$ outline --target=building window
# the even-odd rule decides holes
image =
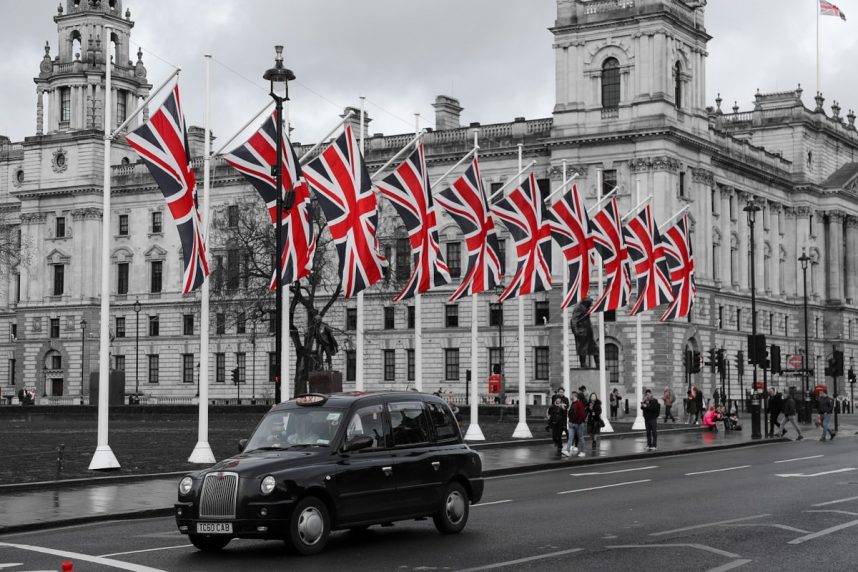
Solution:
[[[56,217],[55,222],[55,236],[58,238],[62,238],[66,236],[66,222],[65,217]]]
[[[613,58],[609,58],[604,61],[602,68],[602,107],[605,109],[614,109],[618,108],[620,100],[620,80],[619,63],[617,59]]]
[[[129,279],[129,263],[118,263],[117,268],[117,293],[121,295],[128,293]]]
[[[116,103],[116,119],[115,119],[117,128],[121,124],[125,121],[127,112],[126,103],[126,90],[117,90]]]
[[[239,219],[239,210],[237,205],[229,205],[227,208],[228,227],[233,228],[237,228]]]
[[[151,232],[154,234],[162,233],[162,211],[155,211],[151,213],[152,228]]]
[[[383,326],[385,330],[395,329],[395,317],[394,308],[391,306],[385,306],[383,313]]]
[[[710,208],[713,214],[719,214],[718,211],[717,197],[717,193],[716,189],[711,189],[710,196]]]
[[[240,259],[238,250],[234,249],[227,250],[226,265],[226,288],[231,291],[239,289],[240,280],[241,276],[240,271]]]
[[[399,280],[405,280],[410,276],[411,260],[411,251],[410,240],[407,238],[402,238],[396,240],[396,278]]]
[[[148,355],[148,383],[155,384],[159,383],[159,355]]]
[[[741,331],[742,327],[741,313],[741,309],[737,308],[736,313],[736,321],[737,331]]]
[[[613,169],[607,169],[603,171],[602,188],[602,196],[606,195],[616,188],[618,185],[618,179],[617,170]]]
[[[60,337],[60,318],[51,318],[50,321],[50,338],[55,339]]]
[[[238,375],[239,383],[246,383],[246,354],[243,352],[237,352],[236,355],[236,362],[238,370]]]
[[[535,379],[541,380],[545,380],[549,379],[549,348],[544,346],[540,347],[534,347],[534,373]]]
[[[459,348],[447,348],[444,350],[445,356],[445,380],[450,381],[455,381],[459,380]]]
[[[66,87],[60,89],[60,122],[70,122],[70,94],[71,96],[70,88]]]
[[[215,353],[215,365],[216,383],[225,383],[225,353]]]
[[[277,361],[277,354],[274,352],[268,352],[268,368],[269,382],[274,383],[276,379],[279,379],[279,369]]]
[[[383,375],[384,381],[395,381],[396,374],[395,359],[395,350],[383,350]]]
[[[445,306],[445,327],[450,328],[454,328],[458,327],[459,322],[458,317],[458,305],[452,304]]]
[[[406,349],[407,361],[407,380],[412,381],[416,379],[415,370],[415,349]]]
[[[723,306],[719,305],[718,310],[718,329],[723,329]]]
[[[125,356],[120,355],[116,355],[118,356],[115,356],[115,368],[113,368],[117,371],[122,371],[124,372],[126,368],[125,363]]]
[[[388,264],[384,267],[383,272],[383,276],[385,280],[390,278],[392,254],[392,250],[391,245],[387,244],[383,246],[383,254],[384,258],[388,261]]]
[[[194,335],[194,318],[193,314],[184,314],[183,317],[183,335]]]
[[[549,307],[549,301],[535,301],[534,306],[534,324],[538,326],[547,326],[550,320]]]
[[[503,325],[503,307],[501,303],[489,303],[489,326],[499,327]]]
[[[129,236],[129,220],[128,215],[123,214],[119,215],[118,234],[121,236]]]
[[[151,261],[151,274],[150,293],[159,293],[162,291],[163,261]]]
[[[415,306],[407,306],[407,329],[415,329]]]
[[[730,261],[731,283],[733,285],[738,285],[739,272],[738,267],[738,247],[735,245],[731,245],[730,254]]]
[[[605,344],[605,365],[608,376],[609,383],[615,384],[619,383],[619,348],[616,344],[610,343]]]
[[[679,195],[680,197],[684,197],[686,196],[685,187],[685,172],[680,172],[679,175]]]
[[[122,338],[126,337],[126,328],[125,317],[115,317],[115,327],[116,331],[115,333],[117,338]]]
[[[12,386],[16,385],[16,359],[12,358],[8,359],[9,367],[9,376],[10,382],[9,382]]]
[[[188,384],[194,383],[194,354],[182,354],[182,382]]]
[[[446,260],[451,278],[457,278],[461,276],[461,242],[448,242],[446,245],[446,254],[447,252]]]
[[[159,316],[155,315],[156,316],[149,316],[149,336],[155,337],[159,336]]]
[[[356,381],[356,350],[346,350],[346,381]]]
[[[60,355],[54,355],[52,356],[51,357],[51,369],[57,370],[62,369],[62,356]]]
[[[345,329],[348,331],[353,331],[357,329],[357,308],[346,308],[346,318]]]
[[[503,348],[496,347],[494,348],[489,348],[489,368],[488,370],[490,375],[499,375],[502,373],[503,353]]]
[[[53,281],[53,292],[54,296],[61,296],[64,292],[64,265],[60,264],[53,265],[54,272]]]
[[[769,313],[769,335],[773,335],[774,313]]]
[[[225,335],[225,313],[216,313],[216,335]]]
[[[680,63],[676,61],[674,68],[675,92],[675,107],[679,110],[682,106],[682,72]]]
[[[220,292],[223,287],[225,271],[224,266],[224,257],[221,255],[214,255],[214,269],[212,273],[213,284],[212,289],[216,292]],[[275,262],[273,258],[271,262]]]
[[[241,312],[236,315],[236,334],[246,334],[246,316],[245,312]]]
[[[784,315],[784,334],[785,336],[789,336],[789,316]]]
[[[498,254],[500,265],[501,274],[505,274],[506,270],[506,239],[498,238]]]

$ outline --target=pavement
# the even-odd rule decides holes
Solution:
[[[176,487],[181,473],[162,473],[151,475],[100,477],[60,482],[0,485],[0,534],[110,520],[170,515],[176,498]],[[668,456],[741,447],[759,444],[760,440],[751,440],[749,419],[743,419],[743,431],[711,433],[698,427],[660,423],[657,451],[647,452],[645,434],[641,431],[601,434],[595,451],[587,444],[584,457],[561,458],[556,452],[549,439],[539,438],[496,443],[470,444],[482,456],[484,476],[489,477],[600,463]],[[841,415],[840,430],[843,435],[854,435],[858,427],[858,415]],[[808,438],[817,438],[819,431],[808,424],[801,428]],[[781,441],[768,439],[762,442]]]

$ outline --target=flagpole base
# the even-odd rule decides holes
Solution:
[[[608,418],[603,415],[602,419],[604,423],[604,427],[601,428],[599,432],[602,433],[611,433],[615,432]]]
[[[108,444],[103,446],[98,446],[88,468],[90,470],[113,470],[121,468],[119,463]]]
[[[485,441],[484,435],[478,423],[470,423],[465,436],[464,439],[468,441]]]
[[[527,424],[523,421],[519,421],[512,435],[513,438],[519,438],[528,439],[533,437],[531,432]]]
[[[646,428],[644,419],[641,412],[638,413],[632,426],[632,430],[643,430]]]
[[[198,441],[188,460],[189,463],[200,464],[212,464],[216,462],[214,455],[208,442]]]

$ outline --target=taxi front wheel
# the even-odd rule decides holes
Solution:
[[[330,521],[327,508],[323,501],[316,497],[310,496],[303,499],[297,503],[291,516],[287,540],[287,544],[296,552],[301,555],[311,555],[322,551],[327,543],[330,533]]]
[[[457,482],[452,482],[447,487],[444,494],[439,512],[433,515],[433,520],[438,531],[444,534],[452,534],[459,533],[465,526],[467,522],[469,514],[469,501],[467,493],[462,485]]]
[[[230,541],[232,537],[226,536],[220,536],[196,534],[189,534],[189,538],[192,544],[198,549],[205,552],[216,552],[222,550]]]

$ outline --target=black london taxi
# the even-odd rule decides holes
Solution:
[[[306,394],[273,407],[261,420],[249,440],[240,441],[241,453],[181,479],[174,511],[178,527],[200,551],[215,551],[224,548],[232,538],[281,539],[303,556],[322,551],[332,530],[352,529],[362,530],[372,525],[431,516],[438,531],[447,534],[460,532],[468,521],[469,505],[480,501],[484,490],[480,457],[463,442],[461,432],[448,404],[436,396],[413,392],[360,392],[329,394]]]

